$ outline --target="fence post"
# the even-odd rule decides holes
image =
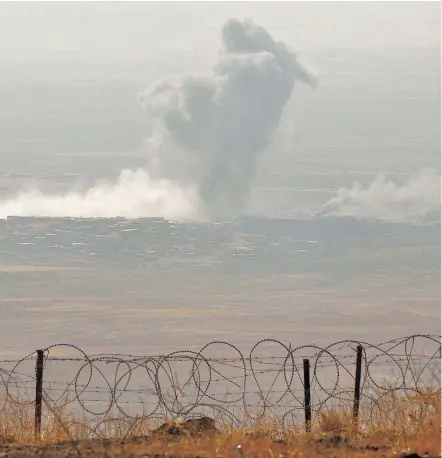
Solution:
[[[44,354],[44,350],[37,350],[36,371],[36,381],[35,404],[35,435],[38,436],[41,430],[42,414],[42,409],[43,387],[43,370]]]
[[[359,406],[360,402],[361,382],[362,357],[363,345],[358,345],[357,348],[356,369],[355,378],[354,399],[353,410],[353,417],[354,427],[357,428],[358,424]]]
[[[304,379],[304,400],[305,420],[305,424],[306,432],[311,432],[311,402],[310,379],[310,363],[309,359],[303,359]]]

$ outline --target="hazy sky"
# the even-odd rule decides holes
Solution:
[[[140,58],[155,51],[189,50],[210,51],[217,47],[218,37],[216,32],[229,17],[251,17],[280,39],[291,44],[302,52],[316,52],[327,49],[374,50],[384,52],[399,49],[435,47],[440,36],[440,2],[190,2],[55,2],[47,3],[1,2],[0,7],[2,22],[0,33],[2,59],[47,58],[65,52],[77,52],[85,58],[104,57],[120,60],[135,58]]]

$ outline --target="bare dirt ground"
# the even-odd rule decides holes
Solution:
[[[228,435],[222,433],[218,436],[150,438],[146,437],[134,437],[126,439],[101,439],[73,441],[42,445],[0,445],[0,458],[32,458],[36,457],[53,458],[80,458],[85,457],[98,458],[147,457],[152,458],[171,457],[206,458],[204,457],[253,458],[263,457],[274,458],[290,457],[309,458],[317,457],[330,458],[342,458],[346,457],[363,458],[416,458],[423,457],[440,458],[440,432],[435,430],[419,436],[397,437],[383,434],[366,438],[346,438],[338,434],[332,434],[316,436],[305,436],[291,440],[273,440],[268,437],[253,437],[234,432]]]

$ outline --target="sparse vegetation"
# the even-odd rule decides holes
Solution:
[[[392,394],[383,399],[382,415],[377,416],[375,424],[355,428],[352,416],[342,411],[334,410],[315,416],[311,433],[305,433],[303,424],[296,428],[282,430],[277,419],[267,418],[249,428],[221,427],[216,434],[153,435],[154,424],[152,420],[130,425],[131,437],[127,437],[128,425],[127,420],[109,422],[104,426],[112,439],[87,440],[92,432],[85,419],[68,417],[62,407],[46,416],[41,433],[38,437],[34,436],[34,413],[32,405],[24,406],[5,402],[0,414],[0,457],[38,456],[53,457],[84,456],[100,457],[117,456],[156,456],[160,455],[177,456],[222,457],[240,458],[245,457],[268,457],[272,458],[285,456],[310,457],[393,457],[405,452],[415,452],[422,456],[441,456],[441,393],[439,389],[430,390],[403,399]]]

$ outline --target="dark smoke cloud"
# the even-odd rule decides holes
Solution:
[[[166,134],[176,145],[192,154],[203,166],[204,173],[198,185],[205,212],[212,217],[238,215],[244,210],[257,165],[258,154],[265,148],[279,122],[285,105],[290,98],[297,79],[315,87],[316,81],[298,62],[295,54],[282,43],[275,42],[265,29],[249,21],[229,20],[222,28],[223,48],[211,75],[184,74],[176,78],[168,78],[159,82],[143,94],[141,99],[149,114],[159,123]]]

